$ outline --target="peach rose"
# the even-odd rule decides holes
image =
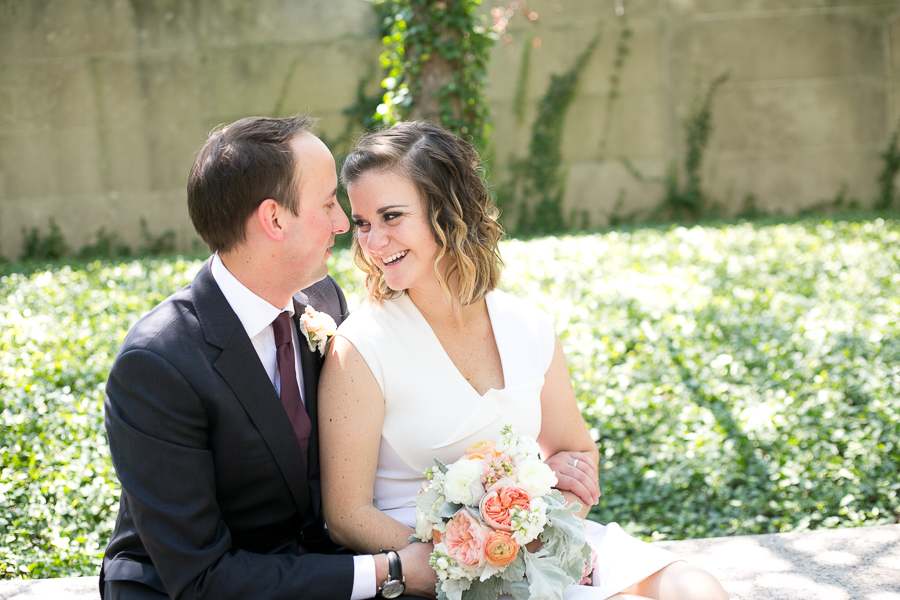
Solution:
[[[503,531],[495,531],[490,536],[485,547],[485,553],[487,562],[496,567],[501,568],[507,566],[516,559],[519,547],[512,537],[510,533]]]
[[[466,449],[465,454],[468,455],[475,453],[481,453],[489,450],[495,447],[495,442],[488,440],[486,441],[482,441],[472,445]]]
[[[448,553],[456,559],[460,564],[472,567],[481,566],[485,560],[484,551],[488,539],[489,531],[464,509],[458,512],[448,523],[442,539]]]
[[[467,448],[464,458],[467,460],[491,460],[502,455],[496,448],[494,442],[490,441],[482,441]]]
[[[502,485],[487,493],[482,499],[480,506],[481,515],[487,525],[501,531],[512,531],[511,522],[511,513],[514,508],[518,508],[527,511],[530,505],[531,497],[527,491],[517,486],[511,485]]]

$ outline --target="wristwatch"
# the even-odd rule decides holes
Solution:
[[[389,570],[388,577],[382,585],[379,590],[380,595],[386,599],[392,599],[401,595],[405,590],[404,578],[402,574],[402,568],[400,556],[396,551],[391,550],[386,552]]]

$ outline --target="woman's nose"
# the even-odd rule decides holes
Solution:
[[[377,251],[386,246],[389,240],[389,239],[385,231],[380,227],[371,225],[367,237],[367,246],[372,251]]]

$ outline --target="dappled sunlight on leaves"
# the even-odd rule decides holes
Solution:
[[[144,260],[116,264],[97,261],[76,269],[69,266],[25,275],[13,274],[0,278],[0,455],[2,459],[0,489],[0,577],[42,577],[96,573],[116,516],[119,486],[110,461],[102,419],[102,411],[105,383],[113,358],[129,327],[143,314],[193,278],[200,261]]]
[[[900,224],[879,219],[873,222],[674,228],[666,232],[650,229],[505,244],[506,289],[537,302],[553,316],[567,354],[577,397],[602,453],[601,502],[591,516],[602,522],[617,520],[635,534],[654,539],[757,533],[896,522],[900,511],[900,447]]]
[[[503,242],[504,289],[537,303],[552,316],[568,358],[577,398],[601,453],[601,503],[591,514],[597,521],[617,521],[633,533],[649,539],[756,533],[897,522],[900,506],[900,266],[900,223],[878,219],[870,222],[819,222],[766,226],[685,227]],[[104,385],[113,359],[129,327],[160,301],[191,281],[203,261],[175,259],[94,262],[0,276],[0,578],[95,574],[116,516],[119,487],[110,461],[102,419]],[[351,311],[363,302],[362,278],[348,249],[335,252],[329,269],[345,290]]]

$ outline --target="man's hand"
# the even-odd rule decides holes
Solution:
[[[405,594],[427,598],[436,598],[437,573],[429,563],[430,555],[433,550],[433,543],[412,543],[398,551],[401,558],[402,569],[405,580]]]
[[[597,471],[590,456],[581,452],[560,451],[544,461],[554,472],[558,480],[557,489],[569,491],[576,495],[587,507],[597,505],[600,494]]]

